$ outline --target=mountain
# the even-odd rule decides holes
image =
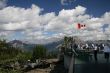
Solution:
[[[86,43],[91,43],[102,44],[100,43],[106,44],[110,44],[110,40],[95,40],[93,41],[86,41]]]
[[[43,45],[49,50],[47,51],[53,51],[58,50],[56,48],[59,44],[63,43],[63,40],[61,40],[54,42]]]
[[[13,47],[18,48],[22,50],[28,51],[32,51],[33,49],[37,44],[32,44],[20,41],[21,40],[14,40],[9,42],[7,42],[13,46]],[[110,44],[110,40],[102,40],[88,41],[83,41],[77,38],[75,38],[73,39],[77,42],[74,42],[78,44],[81,43],[86,44],[86,43],[90,44],[93,43],[98,43],[98,44],[102,43],[106,44],[106,43]],[[50,43],[44,45],[47,49],[49,51],[56,51],[57,50],[56,47],[61,44],[63,43],[63,39],[61,40]]]
[[[32,51],[33,49],[37,44],[32,44],[20,41],[21,40],[13,40],[7,43],[9,43],[9,44],[16,48],[27,51]],[[52,51],[57,50],[56,47],[57,46],[63,42],[63,40],[59,40],[61,41],[58,41],[50,43],[44,45],[47,49],[48,51]]]
[[[16,48],[27,51],[32,51],[33,49],[36,45],[37,44],[33,44],[25,43],[19,40],[13,40],[7,43],[9,43],[9,44]]]

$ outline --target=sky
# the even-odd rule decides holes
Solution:
[[[13,39],[19,40],[26,41],[30,43],[45,44],[60,40],[65,36],[77,36],[84,40],[106,40],[110,39],[110,35],[109,37],[110,31],[110,0],[0,0],[0,37],[8,40],[15,40]],[[80,29],[80,30],[76,27],[78,23],[85,24],[86,26],[86,28],[84,29]]]

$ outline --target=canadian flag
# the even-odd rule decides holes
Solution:
[[[87,26],[84,24],[83,24],[78,23],[77,26],[78,29],[83,29]]]

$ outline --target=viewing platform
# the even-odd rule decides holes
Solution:
[[[65,53],[64,58],[64,64],[67,69],[68,67],[68,71],[70,71],[67,73],[110,73],[110,59],[108,63],[104,57],[104,52],[103,51],[99,51],[97,55],[98,60],[96,61],[95,62],[93,51],[90,52],[90,51],[81,50],[77,53],[80,55],[76,56],[73,57],[71,52]]]

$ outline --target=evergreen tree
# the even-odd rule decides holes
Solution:
[[[33,51],[33,55],[31,56],[33,56],[33,60],[38,59],[44,59],[46,56],[46,48],[45,47],[41,45],[37,45],[34,49]]]

